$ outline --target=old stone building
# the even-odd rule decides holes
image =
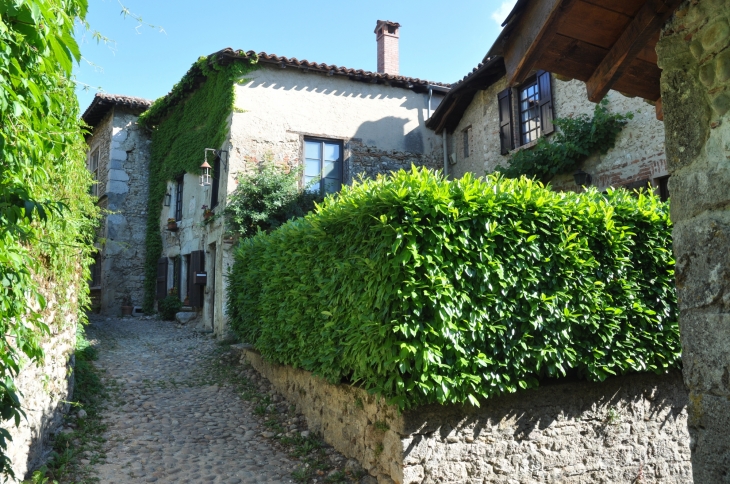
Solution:
[[[225,207],[226,198],[236,187],[236,175],[255,168],[262,160],[271,160],[283,167],[303,167],[302,185],[312,182],[321,193],[331,193],[360,176],[371,177],[413,165],[441,169],[444,161],[442,139],[425,126],[426,120],[448,89],[448,85],[397,75],[399,23],[378,20],[375,31],[380,67],[392,70],[376,73],[278,56],[272,54],[224,50],[210,56],[222,62],[247,62],[256,58],[256,69],[235,84],[235,105],[229,121],[226,142],[221,146],[208,146],[209,160],[216,175],[211,186],[200,186],[199,172],[183,174],[168,182],[166,199],[159,221],[162,232],[162,258],[158,261],[157,300],[166,297],[172,290],[197,311],[199,324],[222,335],[226,330],[224,276],[232,262],[231,243],[226,237],[225,222],[217,217],[206,221],[203,205],[217,213]],[[202,164],[205,155],[202,148],[199,153]]]
[[[511,154],[534,146],[541,135],[550,136],[555,129],[551,121],[555,118],[570,118],[583,114],[591,116],[596,105],[587,99],[584,82],[556,76],[546,72],[535,73],[522,83],[510,87],[505,76],[504,58],[495,55],[452,86],[451,90],[427,124],[438,133],[448,133],[448,139],[451,175],[458,178],[469,172],[480,176],[494,171],[498,166],[507,167]],[[664,130],[662,122],[656,119],[654,106],[637,97],[628,97],[610,90],[606,96],[609,112],[633,115],[618,137],[615,147],[604,154],[594,153],[578,168],[591,176],[590,184],[601,190],[611,187],[637,188],[651,186],[666,198],[668,176],[664,146]],[[557,174],[550,182],[556,190],[578,190],[572,173]]]
[[[98,205],[107,211],[97,233],[97,244],[98,250],[95,263],[92,267],[91,291],[94,310],[107,315],[119,315],[124,307],[140,307],[143,296],[146,213],[148,197],[149,138],[137,124],[137,116],[150,106],[151,101],[133,97],[97,93],[93,101],[83,114],[82,119],[91,129],[86,141],[89,147],[87,163],[97,182],[92,193],[98,197]]]

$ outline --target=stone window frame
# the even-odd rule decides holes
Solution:
[[[463,155],[464,159],[469,158],[471,154],[471,149],[470,139],[472,135],[472,125],[469,125],[462,130],[463,146]]]

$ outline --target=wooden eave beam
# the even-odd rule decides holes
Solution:
[[[606,95],[613,85],[623,74],[625,70],[644,47],[651,37],[656,34],[669,16],[670,16],[683,0],[647,0],[637,14],[614,44],[586,83],[589,101],[598,102]]]
[[[535,67],[536,63],[547,48],[551,38],[558,30],[565,17],[568,10],[575,2],[575,0],[539,0],[528,2],[519,18],[518,23],[509,33],[503,56],[509,85],[512,85],[523,81]]]

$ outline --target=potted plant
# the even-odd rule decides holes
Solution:
[[[178,228],[176,219],[174,218],[168,218],[167,221],[167,230],[172,231],[177,231]]]
[[[122,302],[121,311],[123,317],[127,316],[131,316],[133,311],[133,306],[131,296],[130,294],[127,294],[123,297]]]
[[[213,217],[214,216],[214,212],[210,209],[209,209],[207,205],[204,205],[201,207],[203,211],[203,216],[204,220],[207,220]]]

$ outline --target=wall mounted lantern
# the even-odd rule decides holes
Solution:
[[[164,197],[164,205],[165,207],[169,207],[171,204],[171,193],[169,189],[168,190]]]
[[[579,170],[573,174],[576,185],[581,186],[590,186],[592,179],[591,175],[581,170]]]
[[[204,148],[204,163],[200,166],[201,170],[200,181],[200,186],[210,186],[212,177],[211,172],[212,167],[208,164],[207,159],[207,155],[209,151],[213,153],[215,158],[219,158],[227,171],[227,158],[228,152],[223,150],[218,150],[211,148]],[[222,154],[226,154],[226,159],[223,158]]]

